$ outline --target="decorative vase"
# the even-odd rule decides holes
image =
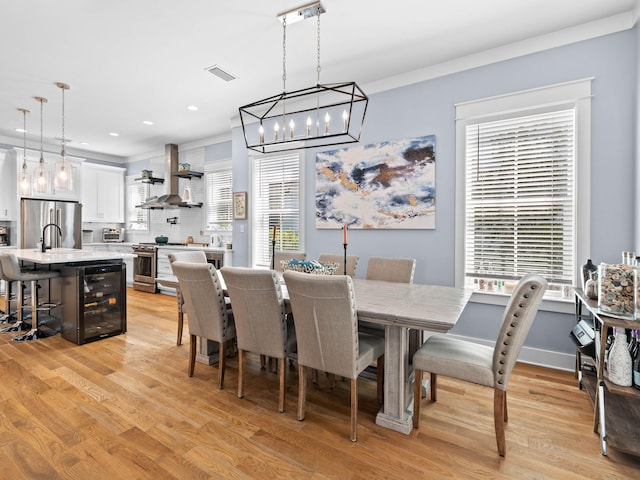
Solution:
[[[586,263],[582,266],[582,286],[583,290],[585,290],[587,281],[590,277],[589,276],[589,272],[596,272],[597,274],[597,265],[593,264],[591,259],[588,259]]]
[[[598,285],[596,279],[597,275],[594,271],[589,271],[589,277],[585,284],[584,291],[586,296],[590,299],[598,299]]]
[[[610,382],[620,386],[632,386],[632,360],[628,348],[626,333],[625,328],[615,328],[615,339],[609,353],[608,368],[608,377]]]

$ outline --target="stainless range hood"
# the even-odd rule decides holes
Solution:
[[[165,147],[165,175],[164,184],[166,189],[166,193],[158,197],[146,202],[140,207],[150,209],[154,209],[177,208],[183,203],[182,199],[178,194],[178,177],[174,175],[178,170],[178,146],[174,144],[167,144]]]

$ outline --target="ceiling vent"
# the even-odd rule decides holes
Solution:
[[[227,82],[228,82],[233,80],[237,78],[233,75],[225,71],[217,65],[214,65],[205,69],[212,74],[218,77]]]

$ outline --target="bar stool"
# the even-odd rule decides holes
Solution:
[[[5,309],[4,313],[0,317],[0,324],[6,324],[15,321],[15,311],[11,309],[11,302],[15,300],[15,296],[11,295],[13,282],[4,275],[1,262],[0,263],[0,281],[5,281],[5,289],[4,293],[5,301]]]
[[[0,261],[2,264],[3,273],[9,280],[18,282],[18,291],[22,293],[22,286],[25,282],[29,282],[31,286],[31,305],[32,327],[30,331],[12,338],[15,341],[31,341],[43,336],[43,334],[38,328],[38,312],[39,308],[37,290],[39,281],[59,277],[60,273],[56,271],[46,270],[22,271],[17,258],[15,254],[0,254]],[[10,331],[16,331],[21,329],[24,324],[23,317],[23,306],[22,295],[18,294],[18,320],[14,326],[8,328],[19,327],[15,330],[3,330]],[[43,309],[50,310],[53,305],[48,305]]]

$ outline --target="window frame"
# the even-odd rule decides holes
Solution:
[[[233,216],[232,202],[233,194],[233,167],[231,158],[226,160],[218,161],[205,164],[204,171],[205,199],[204,228],[207,233],[229,233],[233,232],[233,225],[234,221]],[[227,228],[210,228],[209,218],[210,212],[213,206],[210,203],[209,180],[209,175],[214,175],[220,172],[229,172],[230,176],[228,201],[229,215],[229,222]],[[223,203],[222,199],[219,203]]]
[[[134,175],[128,175],[126,178],[126,194],[127,198],[126,219],[126,227],[129,231],[142,232],[148,232],[150,229],[150,220],[149,209],[144,209],[136,206],[140,205],[146,201],[150,194],[150,188],[149,184],[136,181]],[[131,213],[136,211],[136,216],[140,213],[144,218],[142,221],[132,220]],[[133,188],[144,190],[143,196],[134,195]],[[141,228],[133,228],[133,224],[141,226]]]
[[[261,161],[280,157],[285,158],[291,158],[297,155],[298,171],[298,209],[297,207],[299,228],[298,237],[298,247],[296,251],[305,251],[305,236],[304,234],[305,227],[304,183],[305,176],[304,169],[304,155],[297,151],[287,152],[267,155],[255,154],[249,156],[250,168],[250,183],[251,187],[248,200],[250,204],[249,213],[249,218],[251,234],[249,242],[250,260],[250,264],[255,268],[269,268],[269,266],[264,264],[264,260],[258,258],[257,249],[259,243],[257,237],[266,233],[270,239],[272,224],[268,226],[265,233],[265,228],[258,224],[260,219],[261,209],[258,205],[259,200],[258,185],[258,175],[256,171],[257,163]],[[281,222],[278,226],[278,230],[277,239],[282,231]],[[268,249],[271,250],[271,243],[269,243]]]
[[[481,122],[500,120],[553,111],[574,108],[576,117],[575,132],[575,166],[574,219],[575,223],[573,256],[572,260],[574,285],[578,285],[580,259],[588,259],[590,250],[590,162],[591,124],[591,78],[579,80],[467,102],[456,104],[456,211],[455,234],[455,286],[464,288],[465,282],[466,201],[466,129],[468,125]],[[541,309],[569,313],[573,313],[573,296],[569,295],[563,298],[547,296],[541,305]],[[509,296],[504,294],[473,292],[471,302],[506,305]]]

